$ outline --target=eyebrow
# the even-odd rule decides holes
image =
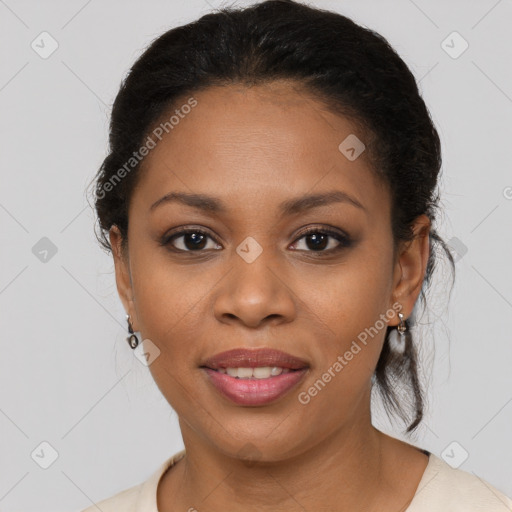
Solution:
[[[279,208],[282,216],[288,216],[318,207],[334,203],[343,203],[350,204],[362,210],[366,211],[365,207],[355,198],[343,191],[332,191],[325,193],[321,193],[303,196],[287,200],[282,203]],[[164,204],[175,203],[180,203],[213,214],[225,214],[228,210],[224,203],[220,199],[203,194],[197,194],[173,192],[167,194],[151,205],[150,211],[154,211],[158,207]]]

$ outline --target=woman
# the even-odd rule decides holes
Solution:
[[[443,248],[453,268],[453,258],[434,228],[441,157],[439,137],[411,72],[383,37],[338,14],[305,6],[290,0],[269,0],[244,9],[227,9],[171,30],[157,39],[135,63],[115,99],[110,130],[110,151],[96,179],[96,204],[103,245],[113,253],[118,291],[127,313],[130,346],[144,357],[162,394],[178,414],[185,449],[166,460],[147,481],[96,504],[100,510],[166,512],[179,510],[436,512],[511,511],[512,501],[494,487],[417,447],[384,434],[371,424],[371,389],[379,390],[386,406],[407,421],[411,433],[422,421],[423,397],[418,375],[413,316],[433,274],[436,248]]]

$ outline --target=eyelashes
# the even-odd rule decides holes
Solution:
[[[329,254],[329,255],[351,246],[352,242],[351,238],[342,232],[331,228],[323,227],[312,227],[299,233],[292,245],[296,245],[300,242],[305,239],[305,245],[306,249],[292,249],[296,251],[312,253],[315,255]],[[160,240],[160,245],[166,247],[171,251],[175,253],[203,253],[210,250],[219,250],[223,248],[210,233],[200,228],[183,228],[165,236]],[[331,248],[333,239],[335,244]],[[310,245],[314,249],[309,249]]]
[[[202,246],[202,242],[207,238],[214,240],[207,232],[198,228],[186,228],[175,232],[174,234],[166,236],[162,239],[161,245],[166,246],[170,246],[171,250],[178,252],[203,252],[204,247]],[[183,249],[177,248],[173,245],[174,241],[180,238],[186,237],[188,235],[198,235],[200,236],[189,237],[189,241],[197,247],[193,249]]]
[[[329,238],[333,239],[339,244],[326,250],[312,250],[306,252],[322,253],[326,253],[330,254],[338,251],[344,248],[348,248],[351,244],[351,239],[346,235],[333,229],[327,228],[310,228],[300,233],[294,244],[308,237],[313,237],[314,243],[320,242],[320,248],[322,248],[322,243],[326,240],[328,241],[327,245],[329,245]],[[315,236],[320,234],[320,237]]]

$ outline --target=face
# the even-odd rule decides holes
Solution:
[[[348,158],[338,147],[351,134],[364,142],[364,136],[349,120],[329,112],[323,105],[286,82],[248,88],[240,86],[214,87],[193,95],[198,104],[145,156],[140,180],[129,205],[128,253],[120,251],[120,235],[115,227],[111,231],[118,290],[135,329],[161,351],[149,368],[158,386],[179,417],[185,443],[198,443],[232,457],[242,457],[245,447],[252,446],[260,459],[276,461],[301,454],[331,436],[370,426],[370,381],[380,354],[387,325],[398,325],[398,302],[407,320],[420,291],[428,254],[427,235],[401,247],[394,260],[390,215],[391,201],[389,189],[373,175],[364,150],[358,158]],[[300,376],[276,377],[292,386],[272,399],[271,385],[256,395],[229,389],[243,401],[233,400],[212,383],[220,379],[201,366],[216,353],[237,349],[278,349],[302,361]],[[153,204],[169,193],[188,195],[189,201],[176,199]],[[415,229],[425,235],[429,219],[420,216]],[[195,194],[207,195],[210,200],[192,201]],[[322,201],[305,198],[328,194]]]

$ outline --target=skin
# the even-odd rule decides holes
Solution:
[[[428,257],[429,219],[423,214],[414,223],[415,240],[402,244],[393,260],[389,189],[373,174],[366,153],[350,162],[337,148],[350,133],[365,138],[349,120],[332,112],[292,83],[276,82],[250,88],[242,86],[213,87],[194,94],[199,104],[144,158],[141,178],[129,205],[128,252],[121,251],[121,235],[115,225],[110,231],[118,293],[141,339],[149,339],[162,351],[149,368],[161,392],[178,415],[187,455],[159,480],[158,510],[259,511],[404,511],[414,494],[429,459],[419,449],[382,433],[371,425],[370,402],[371,378],[381,352],[385,327],[306,405],[300,403],[297,395],[311,387],[360,334],[398,301],[407,320],[420,293]],[[235,405],[218,393],[199,366],[207,357],[237,347],[268,347],[282,350],[307,361],[310,369],[297,387],[274,403],[256,407]],[[281,218],[278,205],[285,200],[333,190],[342,190],[359,201],[365,210],[340,201]],[[169,192],[204,193],[224,201],[227,212],[215,215],[174,201],[149,211],[152,204]],[[336,252],[327,250],[341,245],[334,237],[320,251],[300,233],[313,226],[321,232],[327,225],[347,233],[354,242]],[[190,251],[179,253],[158,244],[165,234],[184,226],[204,229],[211,235],[199,251],[183,236],[174,240],[174,248]],[[248,264],[235,250],[250,235],[264,250],[256,260]],[[395,326],[400,322],[395,313],[386,323]],[[252,455],[241,455],[254,445]]]

